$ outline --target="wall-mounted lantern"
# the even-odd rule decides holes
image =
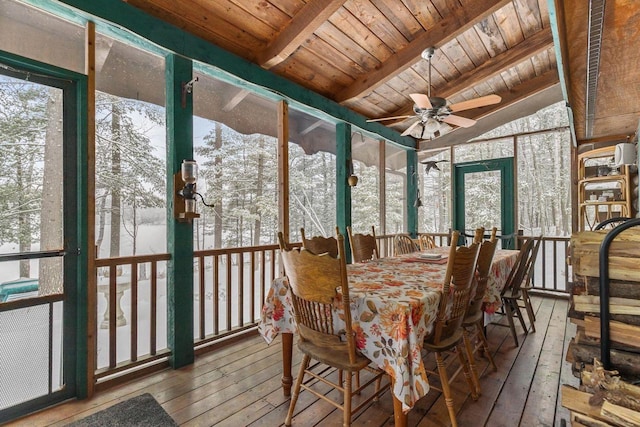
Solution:
[[[196,191],[196,184],[198,176],[198,166],[195,160],[185,160],[182,161],[181,172],[174,174],[174,187],[176,191],[174,199],[174,215],[177,220],[181,222],[189,222],[201,216],[196,211],[196,195],[200,197],[203,204],[208,207],[213,207],[213,205],[205,203],[202,195]]]

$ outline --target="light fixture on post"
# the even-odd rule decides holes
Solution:
[[[418,188],[417,192],[417,196],[416,199],[414,203],[414,206],[418,208],[423,206],[423,202],[422,202],[420,194],[420,190]]]
[[[347,180],[347,182],[350,187],[354,187],[356,186],[358,182],[358,178],[354,173],[353,161],[352,159],[348,159],[347,169],[348,169],[349,174]]]
[[[198,81],[199,79],[197,76],[188,82],[184,83],[182,83],[181,92],[181,104],[182,108],[186,108],[187,94],[192,94],[193,92],[193,87],[194,83]]]
[[[202,195],[196,191],[196,184],[198,176],[198,166],[195,160],[190,160],[184,159],[181,165],[181,172],[174,174],[174,189],[176,189],[174,200],[174,215],[177,220],[181,222],[189,222],[201,216],[196,211],[196,195],[200,197],[203,204],[208,207],[213,207],[213,205],[205,203]]]

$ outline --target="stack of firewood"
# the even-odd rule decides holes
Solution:
[[[581,379],[580,391],[565,384],[562,391],[562,404],[572,411],[572,422],[574,426],[615,426],[640,425],[640,388],[633,385],[640,379],[640,226],[625,231],[616,237],[609,249],[609,276],[608,280],[610,317],[608,321],[609,326],[611,371],[604,370],[597,361],[601,357],[600,280],[599,259],[601,242],[608,231],[586,231],[573,234],[571,241],[570,263],[573,267],[574,279],[571,291],[571,302],[569,316],[572,322],[577,325],[576,334],[568,348],[566,360],[572,363],[574,375]]]
[[[624,378],[628,377],[634,381],[640,377],[640,227],[633,227],[617,236],[609,248],[609,304],[610,310],[609,328],[612,369],[619,371]],[[573,363],[577,372],[583,364],[591,364],[595,357],[600,358],[600,299],[599,256],[601,242],[607,231],[585,231],[574,234],[571,240],[571,263],[573,267],[574,279],[572,291],[572,301],[569,315],[577,327],[577,332],[568,349],[567,360]]]
[[[573,427],[584,426],[594,427],[613,426],[631,427],[640,425],[640,388],[621,380],[617,371],[606,371],[596,358],[591,366],[581,371],[581,386],[577,389],[564,384],[562,391],[562,405],[571,411],[571,422]]]

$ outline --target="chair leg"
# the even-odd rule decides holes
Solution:
[[[457,422],[455,412],[453,405],[453,400],[451,396],[451,393],[448,376],[445,363],[440,352],[436,352],[435,354],[437,366],[443,393],[445,397],[445,400],[448,411],[452,425],[452,427],[457,427]]]
[[[473,389],[475,389],[476,400],[481,392],[477,369],[475,364],[474,351],[473,345],[470,338],[468,330],[464,328],[463,335],[463,339],[470,370],[471,372],[471,378],[473,382]],[[474,392],[471,396],[473,397]]]
[[[519,345],[514,323],[513,318],[514,314],[513,313],[513,309],[510,301],[505,299],[504,301],[503,299],[503,306],[504,306],[511,333],[514,339],[516,347],[520,346]]]
[[[522,287],[523,296],[530,306],[532,306],[531,303],[530,297],[528,293],[529,288],[527,287],[523,288]],[[533,318],[534,322],[536,317],[535,315],[535,311],[534,313],[532,309]]]
[[[525,305],[525,306],[530,323],[532,333],[533,332],[535,332],[535,316],[531,302],[527,291],[523,289],[523,298]]]
[[[308,368],[311,358],[305,354],[303,358],[295,385],[292,393],[291,398],[290,404],[287,416],[285,422],[285,426],[291,426],[291,422],[302,383],[304,379],[305,370]]]
[[[480,341],[481,347],[484,351],[485,356],[488,358],[494,372],[497,371],[497,367],[490,351],[489,350],[488,343],[486,337],[484,333],[484,327],[481,320],[476,325],[476,335]]]
[[[346,375],[344,387],[343,417],[343,427],[348,427],[351,423],[351,411],[352,389],[352,372],[346,372]]]
[[[521,311],[517,301],[513,300],[512,301],[512,308],[515,312],[515,313],[518,318],[525,335],[528,334],[528,329],[525,323],[524,318]]]

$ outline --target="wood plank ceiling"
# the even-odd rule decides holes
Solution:
[[[557,5],[562,52],[567,84],[569,103],[573,110],[576,137],[579,144],[614,142],[637,138],[638,121],[640,111],[640,0],[591,0],[590,7],[585,7],[584,0],[564,0]]]
[[[531,105],[537,108],[562,100],[547,0],[192,0],[125,0],[130,4],[343,105],[371,119],[392,116],[414,115],[411,93],[427,93],[429,89],[429,63],[420,56],[424,49],[431,46],[437,48],[432,59],[431,94],[446,99],[450,104],[496,93],[503,98],[500,104],[467,110],[456,114],[478,120],[511,108],[512,115],[505,115],[503,121],[512,120],[515,110],[519,116],[530,114],[526,100],[538,98]],[[555,0],[557,8],[567,21],[560,22],[561,36],[567,46],[572,84],[578,85],[584,69],[578,58],[585,55],[584,20],[589,8],[584,0]],[[624,108],[615,97],[600,100],[598,111],[617,111]],[[412,118],[382,122],[402,132],[416,120]],[[465,140],[475,135],[459,132],[455,126],[440,139],[465,134]],[[616,0],[637,12],[640,2]],[[621,92],[614,82],[605,82],[609,93]],[[416,139],[425,135],[418,125],[412,134]],[[616,61],[607,56],[607,66],[614,69]],[[576,102],[584,98],[572,85]],[[623,54],[620,46],[610,54]],[[577,49],[572,49],[578,39],[582,45]],[[636,12],[635,31],[640,31]],[[487,126],[473,126],[479,131],[484,131]],[[640,50],[635,48],[634,57],[640,55]],[[636,34],[624,33],[619,38]]]

